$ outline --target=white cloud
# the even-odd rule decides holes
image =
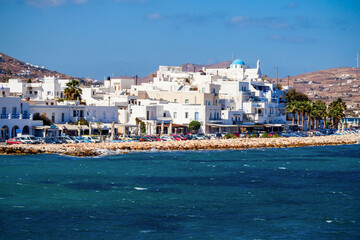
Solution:
[[[83,4],[88,2],[88,0],[73,0],[75,4]]]
[[[287,28],[291,26],[287,22],[280,18],[276,17],[270,17],[256,18],[245,16],[235,16],[230,19],[229,23],[234,26],[241,27],[252,27],[273,28]]]
[[[144,3],[148,0],[112,0],[116,2],[133,3]]]
[[[158,13],[148,13],[147,16],[148,19],[151,20],[158,20],[163,18],[163,16],[162,16]]]
[[[40,7],[52,7],[59,6],[65,4],[66,0],[27,0],[27,4],[31,5],[29,6]]]

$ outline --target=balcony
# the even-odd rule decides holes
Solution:
[[[33,115],[31,114],[2,114],[0,115],[1,119],[32,119]]]

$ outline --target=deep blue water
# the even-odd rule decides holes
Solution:
[[[0,239],[179,239],[360,239],[360,145],[229,151],[204,151],[133,153],[99,158],[77,158],[52,155],[12,156],[0,156]]]

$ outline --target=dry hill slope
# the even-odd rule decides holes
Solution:
[[[11,78],[19,78],[25,80],[30,78],[31,79],[41,78],[45,76],[57,76],[60,78],[64,78],[68,79],[73,77],[68,75],[49,70],[41,66],[37,66],[32,64],[23,62],[0,52],[0,80]]]
[[[309,98],[314,99],[319,99],[324,101],[328,103],[337,99],[337,98],[341,98],[346,101],[348,105],[352,105],[357,106],[360,102],[360,87],[360,68],[340,67],[342,68],[334,68],[312,72],[302,74],[295,76],[289,78],[289,84],[295,87],[295,89],[306,94]],[[279,83],[284,86],[288,85],[288,81],[287,77],[282,79],[279,79]],[[276,81],[274,78],[271,80]]]

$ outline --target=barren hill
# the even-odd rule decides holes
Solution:
[[[328,103],[337,99],[337,98],[341,98],[346,101],[348,105],[352,105],[357,106],[360,102],[360,95],[359,91],[360,81],[360,68],[340,67],[342,68],[335,68],[329,69],[306,73],[295,76],[289,78],[289,85],[293,85],[295,89],[306,94],[310,99],[319,99],[324,101]],[[279,83],[284,86],[288,85],[288,78],[283,78],[279,79]],[[276,81],[274,78],[271,80]]]
[[[5,54],[0,53],[0,80],[11,78],[17,78],[25,80],[30,79],[34,79],[41,78],[45,76],[58,76],[59,78],[63,78],[67,79],[72,78],[71,76],[46,69],[45,67],[41,66],[34,65],[30,63],[26,63],[11,57]]]

